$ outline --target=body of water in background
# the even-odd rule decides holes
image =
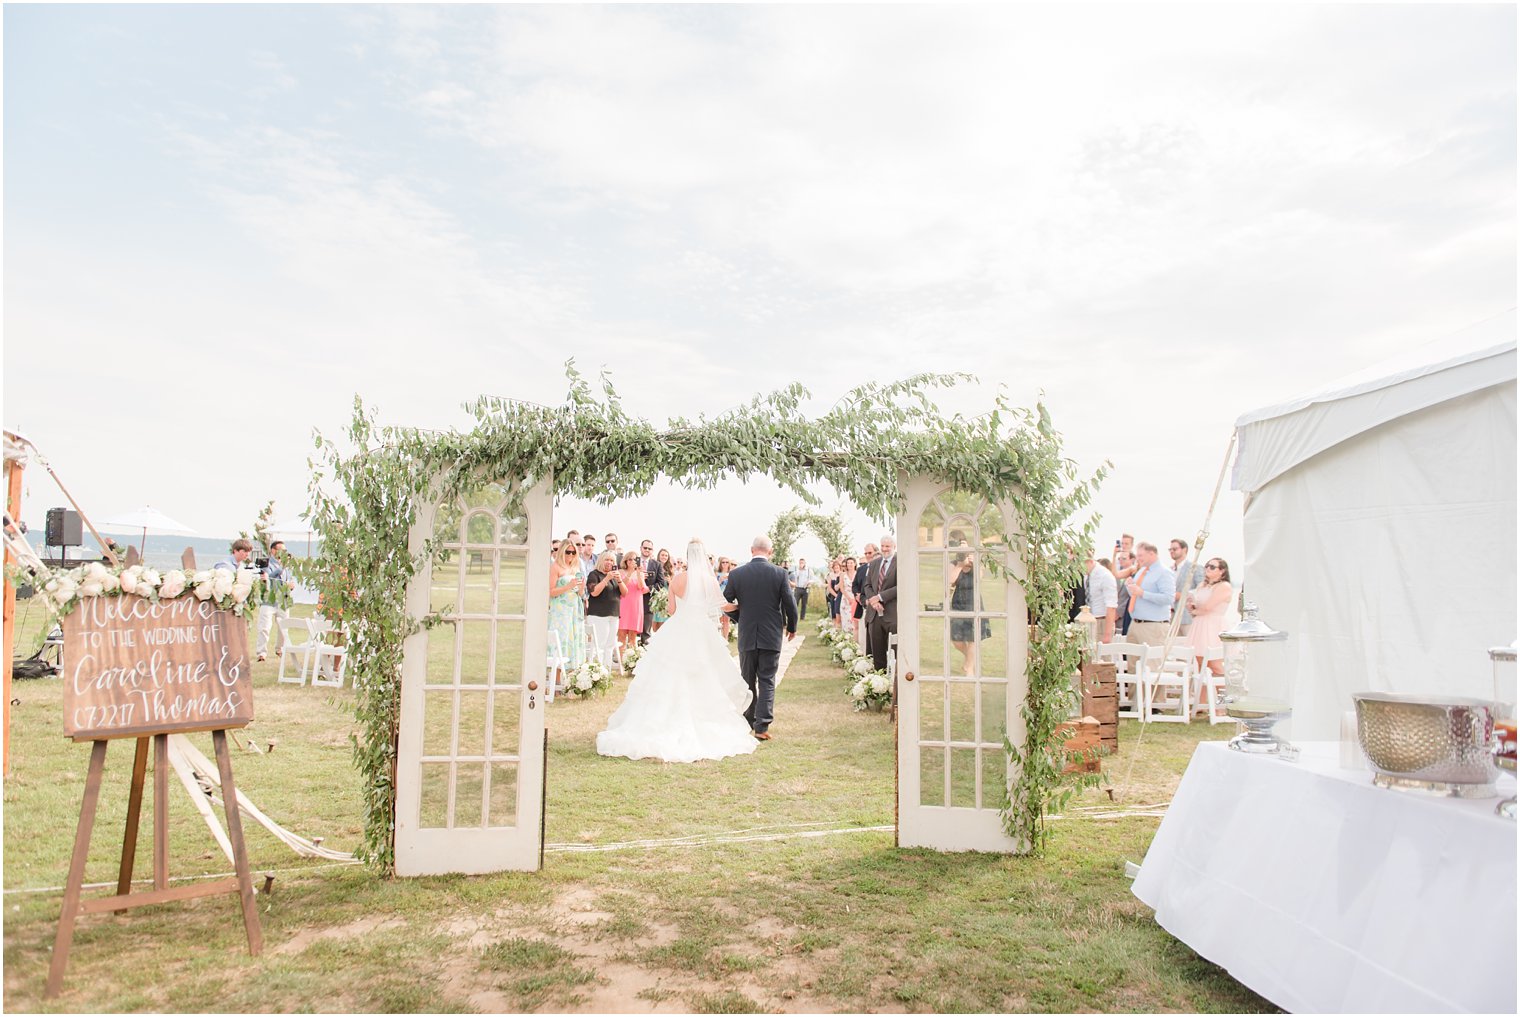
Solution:
[[[101,530],[102,536],[124,546],[138,546],[144,563],[161,571],[181,567],[183,553],[187,547],[193,550],[197,567],[201,569],[209,568],[219,561],[230,559],[233,537],[206,537],[147,535],[144,548],[141,530],[130,534]],[[84,535],[85,545],[67,548],[70,563],[100,558],[100,550],[92,535],[87,530]],[[61,548],[42,547],[43,535],[39,527],[26,535],[41,557],[53,559],[60,557]],[[304,539],[285,539],[287,553],[294,558],[307,558],[308,544]],[[298,583],[294,591],[296,603],[316,604],[316,590]],[[310,544],[311,554],[320,553],[320,541],[314,537]]]

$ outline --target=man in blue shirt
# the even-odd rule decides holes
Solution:
[[[231,543],[230,558],[219,561],[214,564],[212,568],[226,569],[235,571],[244,568],[252,567],[248,561],[252,552],[252,543],[245,538],[239,538]]]
[[[1175,592],[1175,577],[1170,568],[1158,565],[1159,553],[1155,544],[1142,542],[1137,545],[1137,572],[1126,585],[1130,595],[1130,611],[1132,620],[1128,634],[1131,641],[1151,645],[1164,645],[1169,625]]]

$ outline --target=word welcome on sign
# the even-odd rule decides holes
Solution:
[[[64,735],[78,740],[110,738],[244,726],[253,720],[252,687],[248,657],[246,620],[191,596],[156,602],[133,596],[105,596],[86,599],[64,619]]]

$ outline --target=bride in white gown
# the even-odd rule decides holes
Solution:
[[[716,625],[724,601],[701,541],[692,540],[687,549],[688,571],[672,580],[669,620],[650,638],[646,651],[636,666],[626,697],[597,738],[597,752],[602,755],[660,759],[669,762],[692,762],[754,752],[758,744],[743,714],[752,696]]]

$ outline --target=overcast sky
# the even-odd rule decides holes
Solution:
[[[1098,502],[1107,544],[1122,528],[1159,543],[1200,529],[1235,419],[1515,306],[1516,15],[1513,6],[1129,6],[1116,7],[643,7],[7,6],[4,10],[4,424],[34,439],[90,514],[102,518],[149,502],[210,536],[245,529],[268,498],[288,517],[304,507],[312,429],[339,433],[358,393],[389,423],[467,427],[461,403],[482,392],[557,403],[567,357],[588,373],[609,368],[629,410],[656,420],[716,412],[798,380],[821,412],[854,384],[927,370],[968,371],[1027,405],[1044,396],[1077,461],[1116,464]],[[694,533],[731,552],[796,500],[761,481],[695,495],[672,489],[612,508],[562,505],[554,522],[678,546]],[[1239,562],[1241,498],[1222,498],[1211,550]],[[25,517],[35,524],[61,496],[40,469],[29,470]],[[882,528],[851,510],[858,544]],[[989,405],[974,387],[954,400],[972,413]]]

